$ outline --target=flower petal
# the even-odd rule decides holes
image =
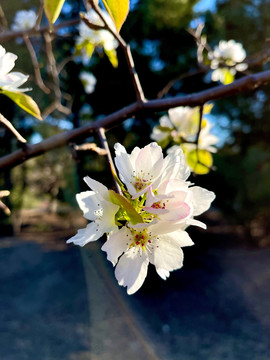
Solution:
[[[90,222],[85,229],[79,229],[76,235],[71,238],[68,241],[67,239],[67,243],[72,243],[72,242],[76,245],[83,246],[90,242],[94,241],[100,238],[103,234],[100,230],[98,224],[97,226],[96,222]]]
[[[97,216],[94,212],[100,208],[100,200],[99,198],[94,191],[86,191],[80,193],[76,195],[76,199],[78,203],[80,208],[83,212],[84,213],[84,217],[89,220],[94,220],[98,217]]]
[[[196,186],[192,187],[188,189],[192,192],[193,197],[192,201],[194,209],[193,211],[193,215],[195,216],[199,215],[209,209],[211,202],[215,199],[215,195],[213,192],[209,191],[206,189]]]
[[[127,286],[127,293],[130,295],[136,292],[142,285],[146,277],[149,261],[146,252],[142,251],[140,255],[140,248],[133,247],[127,251],[120,259],[116,267],[115,274],[116,278],[118,281],[119,285],[123,286]]]
[[[164,280],[165,280],[170,276],[170,272],[164,269],[156,268],[156,270],[159,276]]]
[[[88,176],[84,177],[84,180],[91,189],[96,192],[100,194],[103,198],[108,199],[109,195],[107,187],[105,186],[101,183],[93,179]]]
[[[148,254],[150,262],[155,265],[157,269],[163,269],[169,271],[175,270],[181,268],[183,264],[183,252],[178,242],[176,241],[166,234],[160,235],[154,242],[154,239],[152,240],[153,248],[152,252]]]
[[[112,262],[113,266],[115,266],[118,260],[118,259],[123,253],[124,252],[128,250],[130,244],[132,243],[133,239],[132,235],[130,231],[127,227],[123,227],[119,230],[117,230],[112,233],[108,236],[107,240],[104,244],[101,249],[107,253],[107,259]]]

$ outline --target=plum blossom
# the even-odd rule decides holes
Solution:
[[[15,31],[19,31],[32,29],[34,26],[36,22],[37,16],[35,12],[36,11],[30,10],[19,10],[21,11],[17,11],[14,18],[14,22],[11,26],[11,29]]]
[[[15,54],[8,52],[0,45],[0,89],[2,90],[6,90],[12,92],[24,92],[32,89],[28,88],[18,88],[27,81],[29,76],[23,74],[19,72],[10,72],[13,68],[15,66],[15,62],[17,58]]]
[[[79,76],[80,79],[84,87],[86,93],[89,94],[94,92],[95,86],[97,81],[94,75],[91,73],[84,71],[82,71]]]
[[[82,246],[91,241],[95,241],[105,233],[107,234],[107,240],[102,247],[115,268],[115,276],[120,286],[127,287],[127,294],[134,294],[143,284],[147,274],[149,264],[154,265],[159,276],[165,280],[169,277],[171,271],[182,268],[183,262],[183,252],[182,247],[194,245],[186,230],[191,225],[207,228],[205,224],[194,218],[207,210],[215,197],[214,193],[194,185],[187,181],[190,171],[186,163],[183,151],[179,148],[172,154],[168,154],[164,159],[160,145],[156,143],[151,143],[143,148],[135,147],[129,155],[122,144],[116,143],[115,148],[116,155],[115,160],[119,175],[119,179],[115,173],[115,176],[122,189],[122,194],[117,194],[98,182],[88,177],[84,178],[92,190],[77,194],[77,201],[86,218],[92,222],[84,229],[79,230],[77,234],[67,241]]]
[[[213,81],[219,81],[225,84],[232,82],[237,71],[242,71],[246,70],[248,66],[243,62],[246,57],[246,52],[243,47],[242,44],[233,40],[225,41],[220,41],[218,46],[215,47],[213,51],[208,53],[208,57],[211,62],[210,67],[214,70],[211,75]]]
[[[87,191],[77,194],[76,199],[80,207],[84,214],[84,217],[92,222],[88,224],[86,228],[78,230],[77,234],[67,241],[68,244],[72,242],[77,245],[83,246],[89,242],[95,241],[101,237],[105,233],[109,233],[117,228],[116,223],[115,225],[114,217],[119,208],[120,207],[114,204],[110,201],[108,189],[102,184],[94,180],[87,176],[83,179],[92,190],[93,191]]]

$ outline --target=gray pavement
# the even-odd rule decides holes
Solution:
[[[223,245],[216,240],[201,247],[203,240],[199,235],[196,247],[185,249],[185,264],[183,269],[172,273],[170,279],[165,282],[158,278],[154,270],[150,269],[145,285],[133,296],[126,295],[125,289],[118,287],[114,277],[112,267],[100,249],[101,243],[91,244],[82,250],[74,246],[59,246],[59,242],[49,247],[37,242],[28,242],[13,238],[0,238],[0,360],[7,360],[154,360],[202,360],[270,360],[270,249],[252,249],[241,246]]]

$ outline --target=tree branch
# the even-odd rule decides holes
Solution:
[[[2,44],[11,40],[15,39],[19,37],[27,36],[30,37],[38,35],[40,35],[44,32],[49,31],[51,30],[50,26],[43,26],[38,29],[34,28],[26,30],[14,31],[6,31],[0,34],[0,43]],[[76,18],[68,21],[66,21],[54,26],[53,29],[55,32],[59,29],[76,25],[80,22],[80,18]]]
[[[9,167],[13,167],[29,159],[37,156],[54,149],[64,146],[68,143],[79,139],[88,137],[89,133],[101,128],[109,129],[117,125],[126,119],[134,116],[140,113],[164,111],[179,106],[189,106],[193,107],[202,105],[207,102],[235,95],[244,92],[249,91],[270,83],[270,70],[269,70],[252,75],[246,76],[228,85],[220,85],[204,91],[184,96],[178,96],[170,98],[150,100],[143,103],[134,103],[93,123],[91,123],[79,128],[60,133],[42,141],[38,144],[30,145],[23,149],[18,150],[10,154],[0,158],[0,169],[4,169]]]

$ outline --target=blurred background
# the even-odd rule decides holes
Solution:
[[[268,87],[216,101],[209,120],[214,125],[212,132],[219,137],[218,151],[214,156],[215,170],[206,175],[191,176],[191,181],[216,193],[216,199],[212,207],[202,218],[208,227],[207,231],[189,229],[196,246],[184,250],[185,260],[183,269],[177,271],[164,283],[151,268],[144,286],[134,295],[129,296],[118,286],[113,273],[113,269],[100,249],[103,240],[80,249],[64,242],[86,224],[75,201],[75,193],[86,189],[82,179],[88,175],[112,187],[110,171],[105,158],[92,151],[78,151],[73,144],[33,159],[0,174],[0,188],[12,192],[4,201],[11,210],[11,215],[0,212],[1,229],[0,248],[0,358],[5,360],[112,359],[214,359],[268,360],[270,356],[270,310],[269,306],[270,214],[270,112]],[[196,44],[188,29],[205,22],[204,33],[212,49],[221,40],[234,40],[242,43],[250,61],[258,59],[270,45],[270,0],[140,0],[131,2],[131,11],[121,31],[122,37],[130,44],[136,67],[146,98],[155,99],[170,81],[197,69]],[[123,54],[118,50],[119,67],[114,69],[103,53],[95,53],[89,64],[83,64],[74,54],[74,46],[79,27],[74,26],[59,30],[53,41],[54,52],[57,63],[61,65],[60,80],[63,104],[70,109],[69,115],[54,110],[42,123],[29,116],[5,97],[0,94],[0,111],[31,144],[63,131],[75,128],[111,113],[133,102],[134,96]],[[152,129],[164,113],[156,113],[129,119],[106,133],[111,150],[115,142],[120,142],[130,151],[136,146],[142,147],[149,143]],[[1,44],[18,56],[15,69],[30,75],[31,95],[44,113],[53,100],[53,94],[45,94],[34,84],[33,69],[28,52],[23,42],[18,39]],[[175,81],[164,97],[198,92],[216,86],[205,73]],[[0,3],[10,25],[17,10],[38,9],[39,0],[10,0]],[[42,39],[38,36],[30,39],[36,51],[45,83],[51,81],[46,71],[46,56]],[[85,11],[82,2],[66,1],[58,23],[77,17],[79,11]],[[0,127],[0,156],[6,155],[19,146],[9,132]],[[95,91],[87,95],[78,75],[84,70],[92,72],[97,79]],[[269,69],[269,63],[258,61],[250,73]],[[98,139],[91,135],[85,142],[100,145]]]

